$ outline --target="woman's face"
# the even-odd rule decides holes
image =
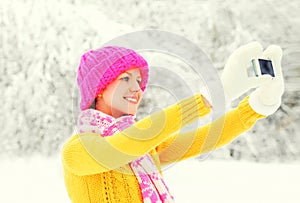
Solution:
[[[123,73],[106,87],[102,93],[102,96],[98,97],[96,107],[96,109],[101,111],[116,118],[117,118],[125,114],[135,115],[137,111],[138,106],[142,98],[143,93],[140,87],[141,79],[140,71],[137,67],[132,69],[130,69]]]

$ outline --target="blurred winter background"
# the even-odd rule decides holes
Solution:
[[[296,194],[296,188],[300,188],[300,137],[299,133],[300,109],[300,2],[296,0],[285,1],[267,0],[214,1],[194,0],[141,1],[133,0],[121,1],[97,0],[39,0],[14,0],[10,1],[0,0],[0,86],[2,97],[0,124],[1,128],[0,161],[0,202],[69,202],[64,188],[60,162],[60,151],[63,144],[71,135],[74,128],[73,105],[73,95],[76,83],[76,72],[80,57],[86,50],[97,48],[109,40],[126,33],[147,29],[157,29],[171,32],[183,36],[198,45],[207,55],[220,73],[229,55],[238,47],[251,41],[259,41],[266,47],[271,44],[279,44],[283,49],[283,60],[282,64],[286,85],[286,89],[280,109],[273,115],[257,123],[253,129],[242,135],[231,144],[215,151],[207,158],[183,162],[166,171],[166,176],[175,192],[179,202],[300,202],[300,198]],[[145,114],[151,106],[155,106],[171,104],[175,100],[166,93],[158,94],[156,90],[150,87],[140,111],[140,116]],[[197,81],[193,81],[192,87],[198,86]],[[167,77],[162,72],[160,77]],[[165,59],[173,62],[177,60]]]

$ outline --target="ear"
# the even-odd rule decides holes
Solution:
[[[97,105],[98,101],[101,101],[99,100],[103,97],[102,93],[99,93],[94,100],[93,105],[94,103],[94,109],[97,109]]]

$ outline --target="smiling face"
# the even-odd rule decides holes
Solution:
[[[97,98],[96,109],[114,117],[117,118],[125,114],[135,115],[137,111],[138,106],[142,98],[143,93],[140,87],[141,80],[141,76],[139,68],[134,68],[128,70],[120,75],[103,90],[101,94],[99,94]]]

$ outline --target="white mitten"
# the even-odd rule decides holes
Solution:
[[[259,57],[263,54],[263,49],[261,44],[257,42],[252,42],[240,47],[233,52],[230,56],[226,64],[222,74],[221,79],[225,93],[225,96],[228,103],[235,99],[239,97],[245,93],[250,89],[258,86],[271,80],[273,78],[269,75],[263,75],[259,77],[254,77],[256,76],[250,77],[248,75],[247,70],[251,65],[251,60]]]
[[[262,85],[253,92],[251,94],[249,99],[249,103],[253,110],[260,114],[268,116],[274,113],[280,107],[281,103],[281,98],[284,92],[284,82],[281,65],[282,55],[282,50],[279,46],[271,45],[263,52],[262,57],[271,60],[273,66],[275,77],[270,81]]]

